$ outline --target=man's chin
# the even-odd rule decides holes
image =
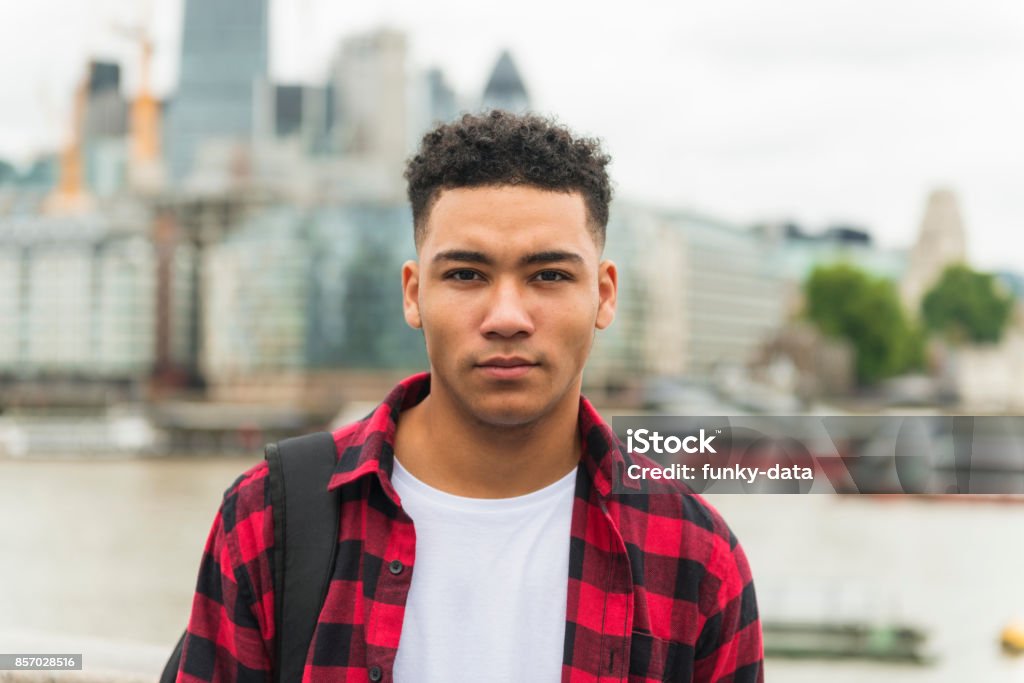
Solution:
[[[488,401],[470,402],[468,406],[474,418],[479,422],[497,428],[510,428],[525,427],[535,423],[544,415],[541,407],[535,404],[511,404],[506,400],[499,405],[488,405]]]

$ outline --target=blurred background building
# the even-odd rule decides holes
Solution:
[[[619,265],[620,283],[619,311],[614,325],[600,335],[585,377],[595,390],[603,384],[615,388],[636,387],[638,378],[656,377],[707,380],[721,367],[746,365],[760,342],[786,322],[787,279],[779,267],[782,250],[774,251],[770,242],[757,232],[704,216],[622,203],[614,207],[607,231],[606,255]]]
[[[519,113],[531,110],[530,101],[525,85],[509,51],[504,49],[500,55],[489,77],[483,93],[482,104],[482,109],[501,109]]]
[[[121,91],[121,69],[120,64],[94,61],[90,63],[86,84],[85,108],[82,133],[84,142],[83,152],[86,187],[93,195],[102,197],[109,196],[121,189],[125,184],[128,162],[128,105]]]
[[[28,381],[32,394],[41,404],[80,401],[89,395],[88,387],[106,386],[111,392],[99,392],[100,398],[142,399],[142,393],[132,390],[131,382],[146,376],[153,370],[155,357],[156,255],[148,235],[139,230],[138,218],[91,216],[76,218],[21,217],[0,222],[0,315],[4,332],[0,346],[0,374],[10,381]],[[179,317],[168,326],[170,347],[180,348],[176,335],[186,328]],[[174,285],[186,289],[187,283],[176,277]],[[77,396],[67,387],[76,386],[83,392]]]
[[[171,178],[176,182],[184,181],[193,172],[195,164],[220,164],[238,167],[248,163],[247,152],[264,113],[259,105],[259,94],[268,87],[269,21],[267,0],[186,0],[184,7],[179,83],[170,106],[166,143]]]

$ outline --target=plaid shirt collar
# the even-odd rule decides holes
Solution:
[[[394,441],[400,413],[422,401],[430,392],[430,374],[426,372],[408,377],[395,386],[379,406],[365,418],[353,424],[344,434],[338,445],[341,455],[327,488],[332,490],[365,476],[376,475],[389,498],[398,506],[399,498],[391,483],[394,453]],[[624,471],[629,459],[621,443],[590,402],[581,394],[579,408],[578,425],[582,446],[582,461],[601,497],[606,498],[610,495],[615,475]],[[632,480],[620,476],[618,480],[631,484]]]

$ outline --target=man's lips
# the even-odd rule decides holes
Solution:
[[[476,364],[480,366],[507,367],[514,367],[526,365],[536,365],[536,363],[524,358],[516,356],[506,356],[504,357],[492,357]]]
[[[525,375],[539,365],[525,358],[517,357],[492,357],[477,364],[475,367],[487,375],[497,379],[513,379],[521,377]]]

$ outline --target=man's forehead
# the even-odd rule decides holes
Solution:
[[[586,206],[582,194],[577,191],[567,192],[542,189],[530,186],[517,186],[503,185],[447,189],[442,190],[432,205],[427,223],[429,227],[444,226],[452,223],[471,222],[479,223],[481,227],[524,226],[536,223],[555,224],[560,227],[586,227],[587,219]]]
[[[586,241],[592,241],[584,200],[578,192],[566,193],[521,186],[476,187],[445,190],[433,205],[427,222],[424,246],[432,253],[455,249],[508,252],[513,249],[523,252],[572,250],[580,251]]]
[[[492,201],[497,199],[520,200],[527,198],[559,198],[583,201],[583,195],[581,191],[576,189],[553,189],[525,183],[513,184],[490,184],[439,188],[433,202],[439,202],[443,199],[448,202],[484,198]]]

